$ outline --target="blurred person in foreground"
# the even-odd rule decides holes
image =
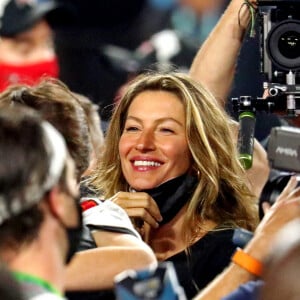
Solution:
[[[274,247],[270,256],[266,262],[265,270],[262,276],[264,283],[261,287],[258,299],[271,300],[287,299],[292,300],[298,299],[300,294],[300,288],[298,280],[299,276],[300,266],[300,219],[298,218],[284,226],[278,233],[275,240]]]
[[[0,110],[0,154],[1,159],[0,178],[0,257],[12,272],[14,276],[20,284],[26,299],[35,299],[35,297],[49,297],[46,299],[63,299],[65,275],[65,265],[69,263],[75,252],[81,235],[82,224],[79,206],[74,163],[69,155],[63,138],[52,125],[40,118],[37,113],[28,108],[20,107]]]

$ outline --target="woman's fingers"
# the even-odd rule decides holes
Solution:
[[[119,192],[113,196],[110,200],[122,207],[127,213],[129,217],[137,219],[141,219],[152,227],[157,228],[159,225],[159,223],[162,219],[159,209],[156,203],[151,196],[146,193],[140,192],[136,192],[132,193],[128,192]]]

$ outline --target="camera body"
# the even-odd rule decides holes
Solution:
[[[261,71],[266,77],[266,81],[270,83],[296,84],[300,78],[297,73],[300,69],[300,0],[260,0],[258,3],[258,9],[260,25],[261,61]],[[286,76],[290,71],[295,75],[294,82],[287,82]]]
[[[285,126],[273,127],[270,134],[267,149],[268,157],[271,169],[269,179],[262,191],[259,201],[259,217],[262,218],[264,214],[262,207],[262,202],[268,202],[272,205],[285,187],[292,175],[296,176],[299,187],[300,185],[300,128]]]
[[[270,165],[273,169],[292,172],[300,174],[300,128],[285,126],[272,128],[267,148]]]

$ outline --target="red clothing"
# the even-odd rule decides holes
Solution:
[[[7,64],[5,63],[0,63],[0,92],[6,89],[9,85],[13,84],[22,83],[30,85],[33,85],[39,81],[43,77],[49,77],[58,78],[59,70],[58,62],[56,58],[52,59],[54,60],[45,61],[32,64],[18,66],[18,65]]]

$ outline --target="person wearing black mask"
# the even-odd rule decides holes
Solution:
[[[70,262],[76,250],[81,235],[82,219],[77,199],[79,194],[76,178],[75,165],[68,152],[63,138],[55,128],[47,122],[42,120],[38,114],[29,108],[20,107],[6,109],[2,108],[0,112],[0,155],[1,159],[0,178],[0,256],[19,283],[25,299],[35,299],[35,297],[47,297],[47,299],[63,299],[65,266]]]

